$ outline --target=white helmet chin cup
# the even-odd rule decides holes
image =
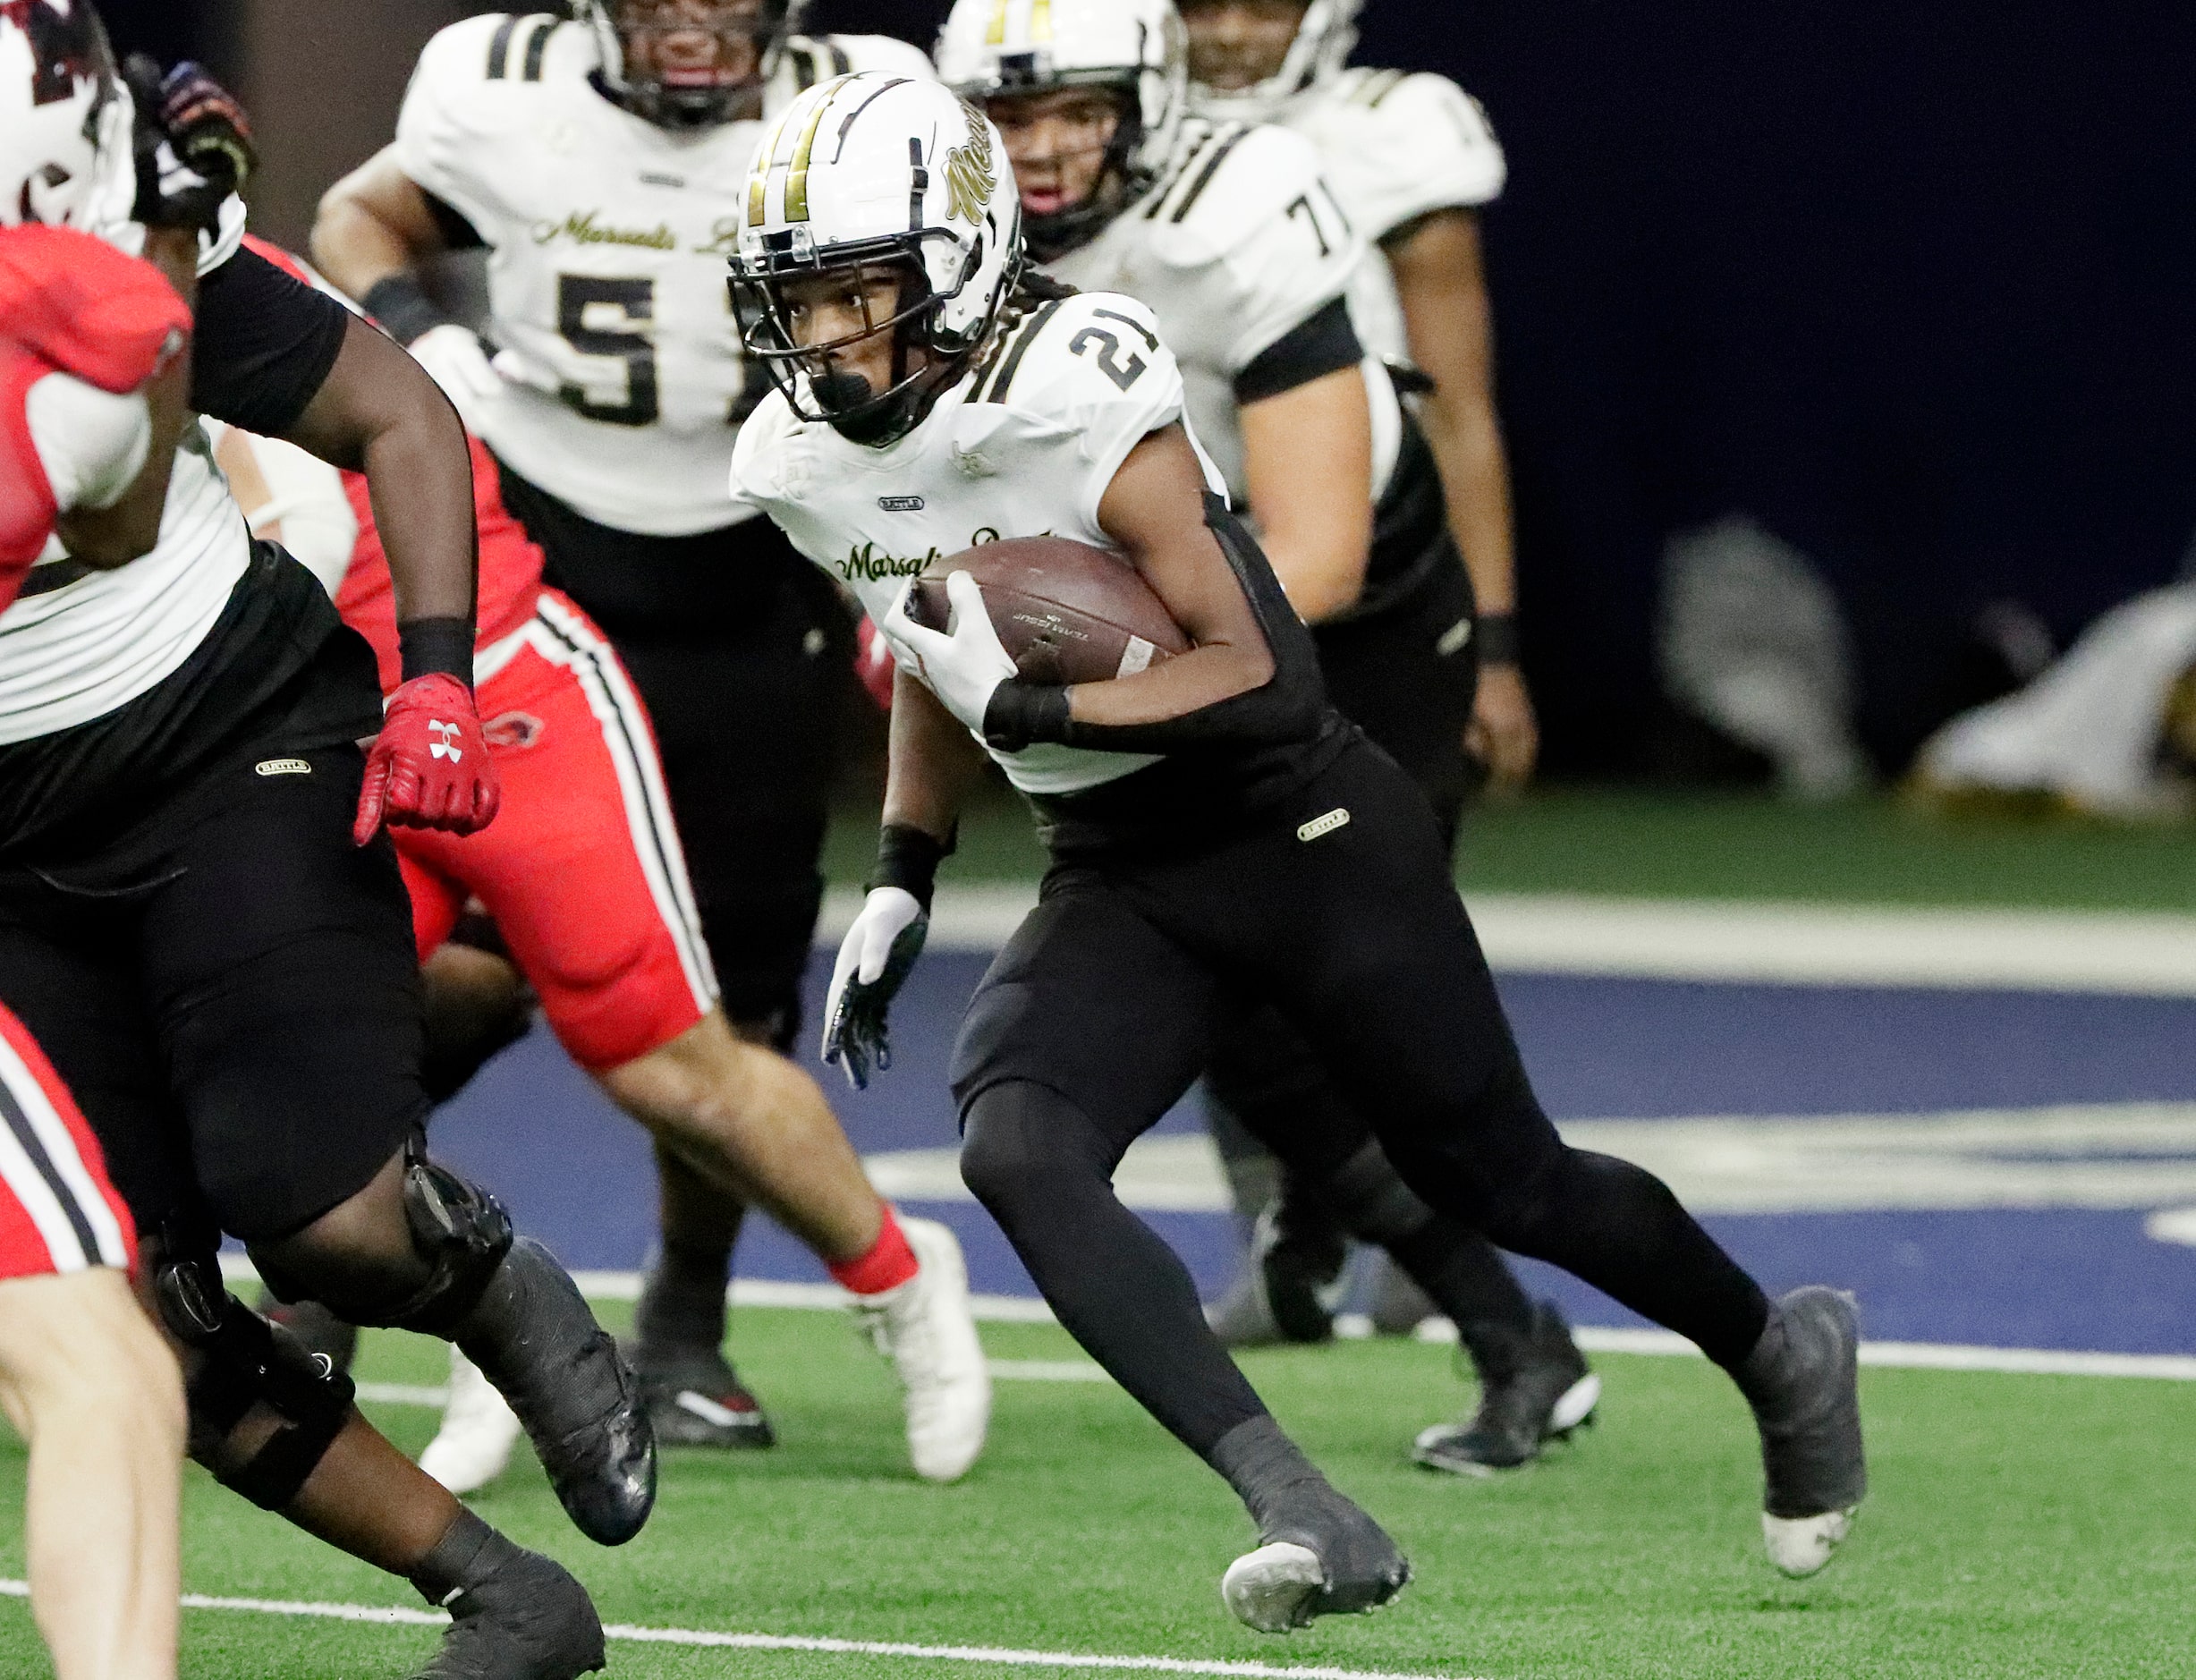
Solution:
[[[742,330],[749,345],[800,407],[800,353],[792,344],[776,289],[789,278],[859,266],[900,265],[918,279],[920,293],[892,324],[940,362],[959,362],[982,347],[1021,267],[1019,192],[997,132],[986,116],[939,83],[869,72],[838,77],[801,94],[766,132],[749,168],[734,270],[736,296],[760,297],[765,306],[758,318],[742,303]]]
[[[31,0],[0,10],[0,226],[34,222],[95,229],[119,182],[118,173],[130,174],[127,189],[134,197],[128,101],[118,85],[106,34],[89,0]]]
[[[1290,99],[1341,72],[1358,40],[1357,22],[1364,0],[1311,0],[1280,69],[1272,76],[1246,89],[1224,90],[1202,83],[1193,85],[1192,97],[1200,110],[1248,123],[1271,121]]]
[[[941,33],[936,54],[941,81],[971,101],[1078,87],[1114,87],[1132,95],[1139,121],[1134,144],[1123,160],[1128,172],[1148,178],[1159,171],[1174,150],[1188,101],[1186,38],[1172,0],[957,0]]]

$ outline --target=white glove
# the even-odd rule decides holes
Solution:
[[[866,1089],[871,1069],[884,1070],[892,1064],[886,1020],[890,1004],[920,955],[927,935],[928,914],[911,893],[898,886],[871,888],[838,951],[826,1004],[822,1060],[840,1065],[855,1090]]]
[[[955,571],[945,581],[950,610],[948,632],[940,632],[915,623],[906,613],[914,582],[911,579],[878,626],[898,662],[911,670],[957,719],[980,737],[991,696],[1000,683],[1017,676],[1016,663],[1006,652],[988,616],[979,584],[970,573]]]
[[[504,382],[495,370],[479,337],[471,329],[455,323],[445,323],[430,329],[411,344],[409,350],[447,396],[470,430],[474,428],[474,419],[482,404],[501,390]]]

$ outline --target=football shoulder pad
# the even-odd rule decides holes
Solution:
[[[184,341],[191,327],[191,313],[160,273],[147,263],[127,257],[97,237],[64,227],[26,225],[0,233],[0,317],[6,336],[49,366],[114,395],[131,393],[157,375]]]
[[[1345,73],[1297,125],[1316,142],[1342,207],[1368,237],[1377,239],[1414,217],[1442,208],[1473,208],[1499,198],[1506,179],[1506,160],[1483,109],[1455,83],[1437,74],[1357,70]]]
[[[1060,431],[1093,433],[1099,440],[1097,454],[1106,453],[1106,438],[1118,433],[1138,437],[1178,418],[1183,409],[1183,380],[1175,357],[1160,337],[1156,316],[1145,304],[1123,294],[1092,291],[1037,304],[999,335],[979,365],[968,400],[971,410],[996,404],[1031,422]]]
[[[1321,192],[1321,158],[1318,148],[1306,138],[1275,125],[1208,124],[1192,118],[1172,165],[1149,194],[1124,214],[1142,218],[1149,228],[1153,252],[1172,267],[1193,267],[1245,252],[1297,210],[1299,199]]]
[[[539,139],[530,125],[545,92],[573,74],[584,75],[595,64],[594,47],[583,28],[547,13],[494,13],[465,19],[439,30],[424,47],[406,90],[397,123],[397,155],[407,174],[424,188],[468,211],[484,197],[473,178],[494,165],[504,145],[534,147]]]
[[[927,81],[937,79],[930,59],[920,49],[893,38],[878,35],[833,35],[820,37],[793,36],[787,38],[770,90],[773,107],[835,76],[849,73],[875,72]]]

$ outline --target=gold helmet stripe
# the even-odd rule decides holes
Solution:
[[[789,113],[781,115],[770,130],[758,155],[757,165],[750,174],[748,219],[750,226],[761,226],[767,222],[767,180],[776,166],[777,149]]]
[[[1006,39],[1010,0],[996,0],[992,19],[986,35],[987,45],[1004,45]]]
[[[1030,38],[1032,43],[1050,43],[1054,38],[1052,13],[1052,0],[1032,0],[1030,17]]]
[[[834,89],[827,89],[816,98],[815,107],[793,152],[784,195],[784,216],[788,223],[804,222],[810,219],[808,177],[815,141],[826,112],[832,102]]]

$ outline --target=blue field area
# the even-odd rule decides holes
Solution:
[[[1772,1288],[1822,1280],[1857,1289],[1875,1338],[2141,1353],[2196,1352],[2196,1250],[2145,1234],[2155,1213],[2196,1205],[2196,1001],[2024,993],[1692,983],[1539,976],[1506,978],[1503,987],[1526,1057],[1550,1112],[1585,1141],[1647,1158],[1704,1209],[1712,1230]],[[575,1268],[626,1269],[640,1263],[654,1231],[653,1183],[645,1141],[538,1031],[498,1059],[436,1123],[439,1150],[479,1173]],[[823,1071],[851,1136],[862,1153],[935,1169],[955,1140],[945,1073],[954,1029],[985,959],[945,951],[925,958],[895,1013],[895,1065],[862,1094]],[[1179,1251],[1209,1294],[1234,1264],[1233,1221],[1202,1195],[1197,1162],[1162,1146],[1152,1163],[1186,1175],[1146,1216]],[[998,1294],[1035,1293],[1001,1235],[972,1201],[903,1198],[913,1210],[949,1221],[962,1235],[977,1288]],[[741,1242],[742,1275],[812,1279],[822,1271],[800,1247],[758,1217]],[[1722,1141],[1697,1192],[1682,1152],[1666,1167],[1661,1151],[1731,1117],[1759,1116],[1763,1151]],[[1532,1267],[1533,1282],[1589,1324],[1635,1323],[1611,1302],[1547,1268]],[[2065,1105],[2074,1122],[2035,1131],[2031,1112]],[[1163,1137],[1194,1133],[1187,1106],[1163,1123]],[[2002,1111],[1976,1132],[1961,1111]],[[810,1015],[820,1006],[821,959],[811,976]]]

